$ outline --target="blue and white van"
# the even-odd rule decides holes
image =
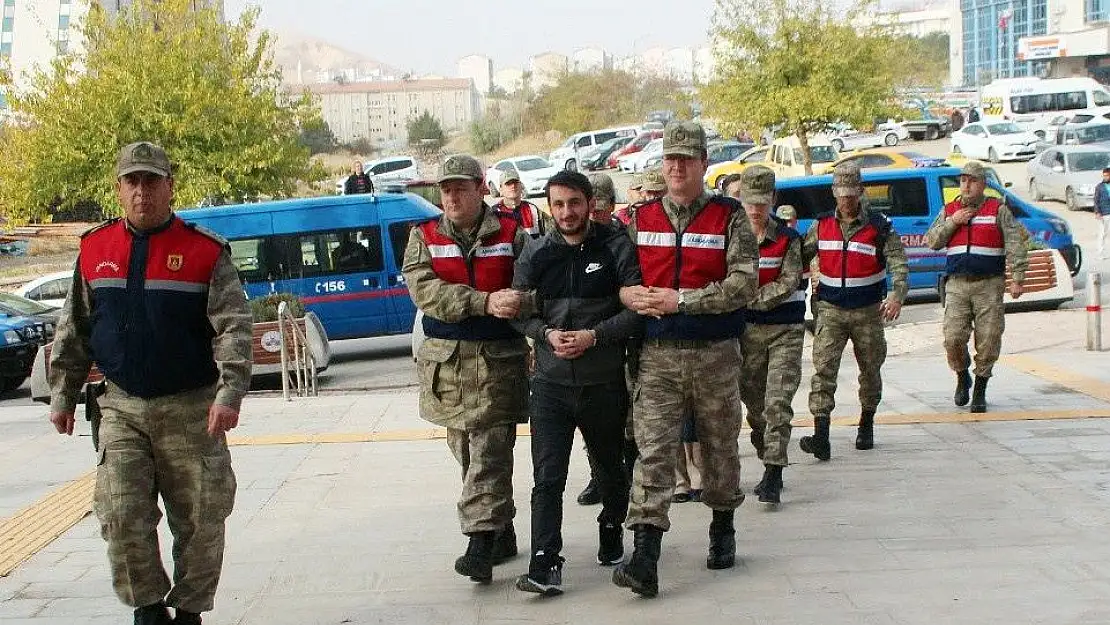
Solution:
[[[936,290],[946,262],[945,252],[929,249],[924,242],[924,235],[946,203],[956,198],[959,193],[959,169],[954,167],[926,167],[909,169],[863,169],[862,180],[871,209],[885,214],[890,218],[906,249],[910,267],[909,286],[911,290]],[[1034,240],[1060,252],[1073,276],[1078,271],[1082,261],[1081,249],[1074,241],[1066,221],[1021,199],[992,177],[988,182],[988,194],[1004,198],[1016,217],[1026,228]],[[832,175],[782,178],[777,182],[776,206],[793,205],[799,217],[798,230],[804,234],[810,227],[816,215],[833,210],[836,202],[831,193]]]

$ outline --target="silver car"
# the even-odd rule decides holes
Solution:
[[[1110,145],[1104,144],[1052,146],[1026,164],[1030,195],[1036,200],[1051,199],[1063,200],[1071,211],[1093,207],[1095,190],[1102,178],[1102,170],[1110,166]]]

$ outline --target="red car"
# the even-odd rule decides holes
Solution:
[[[622,156],[642,151],[648,143],[663,136],[663,130],[654,130],[650,131],[641,132],[635,139],[623,148],[612,153],[607,162],[608,168],[616,168],[618,159]]]

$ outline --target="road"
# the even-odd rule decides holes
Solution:
[[[411,359],[410,336],[403,336],[339,341],[332,343],[333,355],[330,368],[323,373],[320,381],[322,388],[342,391],[388,388],[415,384],[415,366]],[[1083,305],[1085,294],[1079,291],[1085,284],[1087,270],[1093,266],[1104,273],[1110,270],[1110,261],[1096,259],[1095,252],[1095,221],[1090,212],[1070,213],[1060,202],[1035,202],[1041,207],[1065,219],[1071,227],[1077,242],[1087,251],[1082,271],[1076,278],[1077,296],[1071,305]],[[939,318],[940,310],[933,299],[916,299],[904,308],[900,324],[932,321]],[[1013,183],[1012,191],[1029,201],[1024,162],[999,164],[995,168],[1003,180]],[[945,157],[948,153],[949,143],[947,139],[930,142],[907,142],[903,147],[931,156]],[[29,388],[24,387],[0,400],[0,407],[30,405]],[[622,199],[631,175],[609,172]],[[280,382],[274,377],[255,381],[257,390],[280,391]],[[536,198],[537,203],[544,204],[543,198]]]

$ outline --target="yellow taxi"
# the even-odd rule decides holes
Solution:
[[[716,164],[709,167],[704,177],[705,184],[708,188],[717,190],[723,193],[723,189],[719,186],[727,175],[740,173],[749,165],[765,161],[771,146],[758,146],[752,148],[740,155],[737,159]]]
[[[876,148],[874,149],[863,149],[846,154],[834,162],[833,167],[846,162],[858,162],[861,169],[896,169],[922,167],[934,167],[946,165],[946,159],[931,157],[914,151],[884,148]]]

